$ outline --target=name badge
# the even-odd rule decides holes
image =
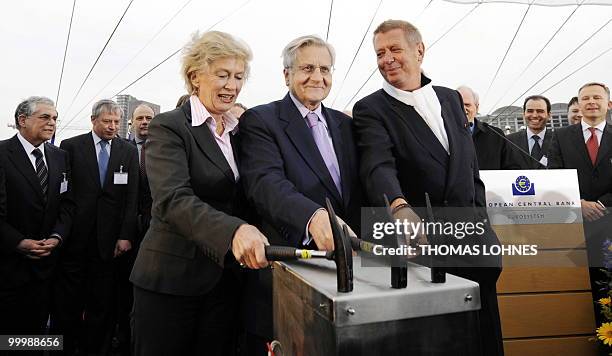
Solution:
[[[547,157],[545,156],[543,156],[540,161],[540,163],[546,167],[547,167],[548,161]]]
[[[60,194],[61,194],[65,193],[68,189],[68,182],[66,177],[66,173],[62,173],[63,175],[63,179],[60,185]]]
[[[121,164],[120,169],[120,171],[114,173],[114,184],[117,185],[127,185],[128,183],[128,174],[127,172],[123,172],[123,167]]]

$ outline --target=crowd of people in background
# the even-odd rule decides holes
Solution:
[[[484,187],[479,177],[479,170],[570,168],[577,169],[589,260],[599,260],[600,240],[612,201],[612,127],[604,120],[611,105],[609,88],[601,83],[579,84],[567,107],[570,126],[553,130],[546,125],[551,115],[551,101],[542,95],[529,95],[522,104],[526,129],[506,136],[502,130],[478,119],[479,95],[466,85],[454,90],[433,85],[421,69],[426,50],[417,28],[402,20],[388,20],[379,25],[372,36],[383,88],[357,101],[350,116],[321,104],[331,90],[335,58],[333,46],[316,36],[303,36],[292,41],[282,50],[284,80],[289,92],[279,100],[248,109],[236,101],[248,77],[252,54],[247,44],[225,32],[211,31],[195,37],[183,51],[182,74],[189,94],[181,96],[174,110],[156,115],[151,107],[142,104],[127,114],[112,100],[101,100],[92,105],[91,131],[62,141],[59,148],[49,142],[55,133],[58,114],[52,99],[33,96],[18,104],[14,116],[17,134],[0,145],[0,334],[63,334],[65,355],[169,355],[266,355],[266,343],[273,339],[271,272],[263,250],[268,243],[331,251],[334,242],[324,200],[328,196],[341,222],[359,235],[361,206],[384,206],[383,195],[388,197],[395,217],[413,219],[411,206],[424,206],[424,193],[428,191],[433,207],[484,207]],[[484,355],[503,355],[495,285],[502,267],[499,260],[476,269],[455,269],[452,273],[479,282],[481,289],[480,323]],[[130,115],[131,138],[117,137],[121,116]],[[598,268],[590,268],[592,284],[598,279]],[[499,243],[491,229],[491,244]]]

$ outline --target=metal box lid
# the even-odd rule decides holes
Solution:
[[[446,283],[434,284],[430,282],[430,268],[408,263],[408,287],[404,289],[392,289],[390,281],[391,272],[390,267],[362,267],[360,257],[354,257],[354,290],[349,293],[338,293],[334,261],[317,260],[282,262],[275,262],[274,275],[275,293],[292,293],[337,327],[406,319],[479,310],[480,304],[479,285],[475,282],[453,275],[447,274]],[[281,295],[277,295],[280,301],[284,299]]]

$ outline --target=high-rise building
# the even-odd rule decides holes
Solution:
[[[123,111],[123,115],[120,123],[119,132],[119,136],[125,138],[129,137],[130,122],[132,114],[136,107],[141,104],[145,104],[149,106],[153,109],[154,113],[157,114],[160,112],[160,106],[156,104],[146,101],[138,99],[130,95],[118,95],[116,101]]]

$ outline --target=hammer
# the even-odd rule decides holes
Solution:
[[[353,291],[353,266],[352,253],[348,230],[346,226],[340,227],[330,201],[326,197],[326,205],[330,221],[334,243],[334,251],[321,251],[305,249],[300,249],[287,246],[265,246],[266,259],[269,261],[281,261],[316,258],[322,258],[334,261],[337,273],[337,288],[339,292],[346,293]]]

